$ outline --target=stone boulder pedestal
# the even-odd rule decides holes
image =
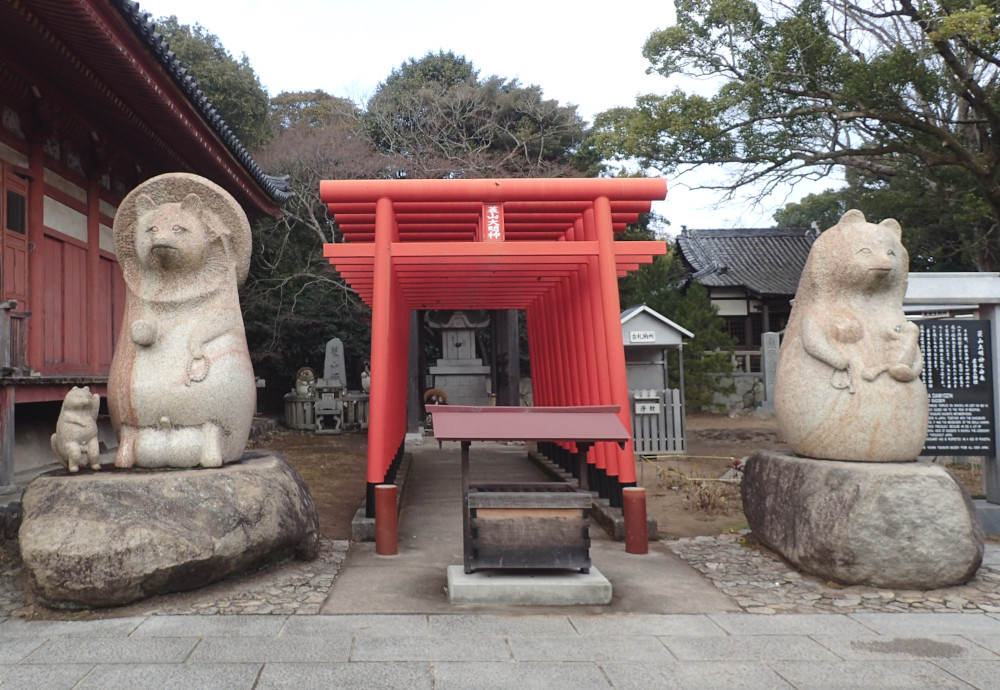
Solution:
[[[971,579],[983,561],[984,535],[968,492],[946,468],[925,462],[880,463],[843,462],[799,457],[759,450],[747,460],[741,488],[745,515],[755,537],[796,566],[819,577],[846,585],[859,584],[886,588],[927,590],[962,584]]]
[[[39,599],[53,607],[86,608],[122,605],[156,594],[193,589],[291,556],[312,559],[318,552],[318,518],[313,499],[299,474],[280,456],[248,453],[238,462],[215,469],[160,471],[105,471],[81,475],[51,474],[37,477],[24,492],[19,542],[23,561]]]

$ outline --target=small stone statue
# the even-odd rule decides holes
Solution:
[[[310,397],[315,395],[316,377],[314,371],[308,367],[304,367],[299,369],[296,375],[294,387],[294,393],[301,397]]]
[[[115,464],[119,467],[217,467],[239,459],[243,455],[255,408],[256,390],[237,292],[248,273],[251,243],[250,226],[240,206],[223,188],[195,175],[174,172],[145,181],[123,200],[114,222],[116,249],[127,287],[124,324],[114,355],[108,386],[109,411],[120,442]]]
[[[85,456],[92,470],[100,470],[97,420],[100,404],[100,395],[91,393],[89,387],[74,387],[67,394],[63,402],[57,422],[56,429],[50,440],[52,448],[64,466],[72,473],[77,473],[82,460]]]
[[[370,363],[366,360],[364,363],[364,367],[361,373],[360,378],[362,391],[367,394],[370,393],[371,381]]]
[[[901,242],[901,227],[891,218],[879,224],[868,223],[861,211],[851,210],[833,227],[817,237],[803,271],[780,353],[775,394],[776,417],[783,436],[794,452],[807,457],[854,461],[909,461],[917,458],[924,444],[928,421],[928,400],[925,386],[919,377],[923,363],[918,343],[919,328],[905,318],[902,308],[908,273],[908,255]]]

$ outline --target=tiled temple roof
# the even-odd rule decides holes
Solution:
[[[709,229],[699,230],[685,228],[676,241],[682,258],[692,271],[692,279],[708,287],[743,287],[752,295],[759,297],[794,297],[803,268],[816,235],[813,230],[805,228],[737,229]]]
[[[157,33],[150,14],[140,9],[139,3],[131,0],[112,0],[112,3],[123,16],[136,34],[149,48],[181,90],[233,155],[261,188],[277,203],[282,203],[294,196],[287,176],[272,176],[263,172],[200,88],[196,79],[189,73],[189,69],[169,48],[169,44],[162,34]]]

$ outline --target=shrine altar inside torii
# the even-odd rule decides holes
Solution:
[[[617,278],[667,252],[664,241],[613,241],[613,236],[667,194],[665,180],[628,178],[590,179],[522,179],[321,181],[320,193],[343,233],[345,242],[325,245],[324,254],[348,283],[372,309],[371,376],[367,472],[369,517],[374,515],[374,486],[392,481],[402,457],[406,428],[407,379],[411,310],[468,309],[525,310],[534,404],[553,407],[617,405],[621,422],[631,434],[631,426]],[[597,443],[587,458],[599,478],[598,491],[614,505],[621,505],[621,488],[636,484],[633,445]]]

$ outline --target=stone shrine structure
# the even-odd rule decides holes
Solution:
[[[191,174],[175,173],[152,178],[132,191],[124,200],[115,219],[115,240],[127,288],[124,320],[108,383],[109,411],[120,441],[115,463],[118,468],[171,469],[164,472],[51,473],[37,478],[24,490],[19,543],[23,562],[39,599],[50,606],[72,608],[116,606],[155,594],[195,588],[294,555],[311,560],[318,552],[318,517],[310,492],[297,472],[280,456],[244,452],[255,409],[255,381],[246,343],[237,290],[249,270],[250,232],[246,216],[234,199],[217,185]],[[73,451],[65,430],[57,428],[52,447],[74,453],[63,461],[74,472],[80,449]],[[95,413],[99,400],[86,389],[77,389],[88,411]],[[72,414],[77,402],[68,399],[63,412]]]
[[[316,433],[341,433],[344,425],[344,396],[347,384],[343,342],[338,338],[333,338],[325,344],[324,376],[317,381],[315,386],[316,398],[314,402]]]
[[[747,462],[741,489],[746,517],[756,537],[792,563],[812,573],[843,584],[863,584],[888,588],[931,589],[964,583],[972,577],[982,562],[984,536],[967,490],[943,466],[916,462],[927,432],[928,404],[926,389],[919,377],[922,367],[918,326],[906,320],[901,307],[907,280],[908,258],[896,220],[868,223],[860,211],[851,210],[815,241],[802,275],[780,353],[775,390],[775,412],[782,435],[798,457],[758,450]]]
[[[326,343],[325,349],[324,372],[323,377],[318,385],[331,388],[347,389],[347,381],[344,348],[342,341],[338,338],[333,338]]]
[[[491,368],[476,356],[476,330],[489,327],[489,315],[482,312],[456,311],[445,313],[437,320],[430,313],[427,320],[430,327],[441,332],[443,357],[428,370],[434,381],[434,387],[445,392],[450,405],[484,406],[490,403],[487,388]]]

